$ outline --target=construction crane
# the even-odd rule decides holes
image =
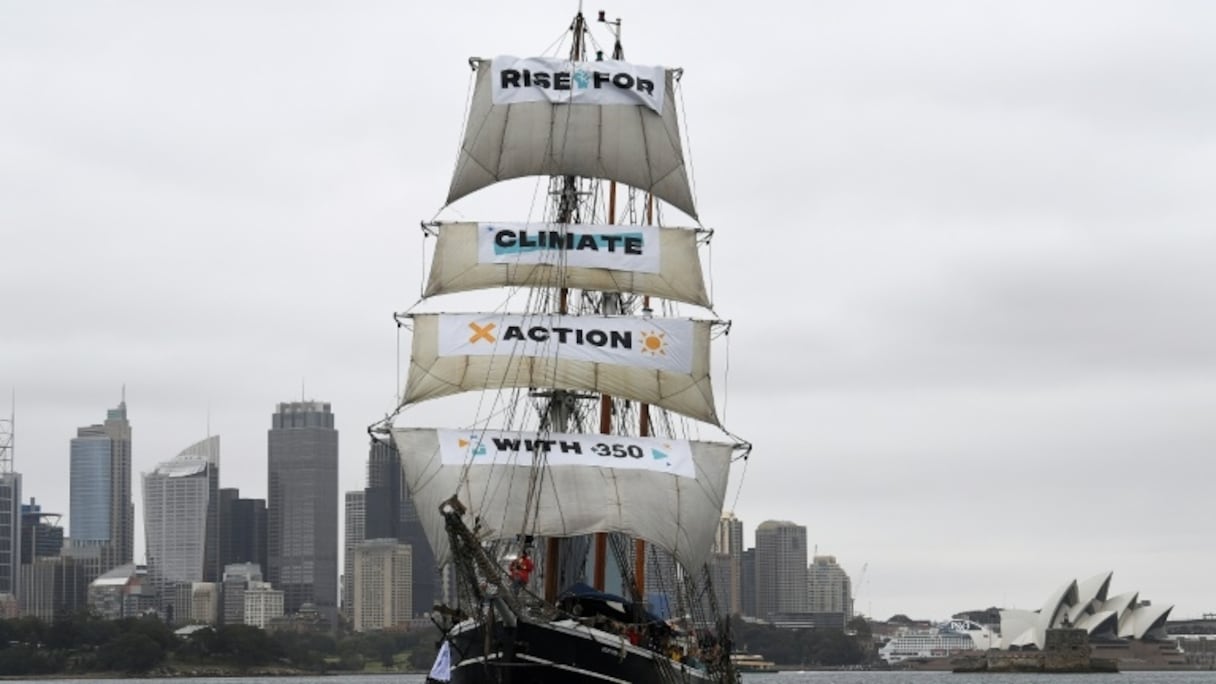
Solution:
[[[868,562],[865,562],[859,574],[857,582],[853,585],[854,589],[852,598],[854,615],[857,613],[857,600],[863,589],[863,585],[868,567]]]

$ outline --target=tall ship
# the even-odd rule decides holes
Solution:
[[[710,348],[730,327],[713,310],[701,263],[712,233],[699,219],[679,121],[681,69],[625,61],[620,19],[588,22],[580,10],[558,49],[546,56],[473,58],[471,94],[450,188],[437,219],[462,198],[492,186],[527,209],[481,220],[431,220],[422,224],[429,262],[421,300],[395,319],[410,335],[410,358],[397,409],[371,431],[375,439],[391,440],[400,453],[404,479],[449,590],[432,614],[443,644],[430,679],[467,684],[736,682],[727,617],[721,615],[708,563],[734,460],[746,457],[751,447],[722,426],[715,403]],[[480,312],[431,310],[432,306],[476,296],[487,303]],[[610,53],[597,45],[592,28],[612,36]],[[441,426],[420,426],[419,415],[442,416]]]

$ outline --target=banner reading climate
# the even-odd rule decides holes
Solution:
[[[573,62],[567,60],[541,57],[523,58],[500,56],[492,59],[492,103],[497,104],[509,104],[544,101],[554,103],[612,105],[643,105],[661,115],[665,94],[665,69],[660,66],[641,66],[619,61]]]
[[[545,454],[548,466],[587,466],[654,471],[693,479],[696,474],[690,443],[684,440],[603,435],[551,433],[546,435],[498,431],[462,431],[438,429],[442,464],[447,465],[519,465],[521,456],[530,460],[533,455]]]
[[[478,227],[478,263],[554,264],[563,263],[571,267],[600,268],[632,272],[657,273],[661,271],[660,230],[657,226],[617,225],[498,223],[480,223]]]
[[[438,335],[438,356],[487,356],[548,358],[566,361],[582,361],[685,373],[691,372],[693,355],[693,321],[685,319],[610,318],[593,316],[526,316],[507,314],[445,314],[440,317]]]

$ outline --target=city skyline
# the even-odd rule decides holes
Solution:
[[[837,571],[845,573],[846,582],[863,582],[867,562],[860,562],[861,574],[848,570],[856,563],[836,564],[836,558],[829,548],[818,554],[818,545],[808,536],[808,527],[794,520],[772,519],[751,523],[750,527],[731,510],[724,510],[714,545],[715,550],[724,546],[740,553],[746,551],[754,553],[759,545],[757,534],[785,534],[784,530],[794,528],[800,535],[795,555],[804,556],[807,562],[801,566],[805,574],[801,577],[787,577],[785,581],[790,587],[808,584],[808,594],[784,606],[783,611],[797,612],[810,610],[813,601],[810,574],[820,559],[830,559],[832,567]],[[336,608],[343,606],[349,591],[341,580],[347,572],[353,570],[353,558],[346,555],[365,540],[358,531],[352,545],[348,536],[352,531],[351,524],[367,525],[365,496],[378,485],[383,486],[386,477],[382,470],[387,453],[395,454],[396,449],[381,443],[373,444],[364,461],[364,489],[346,491],[341,495],[345,503],[340,504],[343,514],[339,543],[342,561],[337,565],[336,583],[341,590],[337,596]],[[112,434],[127,438],[127,443],[117,449],[121,453],[135,451],[130,441],[131,426],[127,416],[128,409],[124,389],[124,398],[117,408],[107,411],[107,423],[79,428],[77,437],[71,440],[74,445],[81,437],[94,439]],[[178,469],[182,468],[181,459],[200,459],[218,462],[220,435],[215,434],[188,447],[172,459],[160,464],[150,473],[136,473],[144,479],[163,468]],[[991,607],[1014,608],[1019,606],[1004,605],[995,600],[986,605],[943,607],[945,613],[929,615],[909,615],[915,619],[943,620],[952,614],[968,610],[979,610]],[[280,412],[290,405],[305,410],[310,407],[324,407],[327,412],[331,403],[312,400],[294,402],[276,402]],[[853,615],[863,615],[868,618],[882,620],[897,614],[910,614],[906,611],[897,610],[889,615],[873,614],[861,605],[852,605],[847,612]],[[146,529],[145,509],[142,503],[133,507],[135,526],[140,532]],[[400,512],[401,517],[396,524],[405,526],[411,519],[416,525],[416,513],[411,516],[404,507]],[[348,518],[352,505],[352,496],[357,496],[359,512],[356,523]],[[65,541],[70,541],[67,524],[71,516],[69,512],[63,514],[59,528],[64,530]],[[238,501],[250,503],[254,500],[266,501],[267,495],[261,492],[259,496],[244,496]],[[230,492],[236,493],[237,489],[225,487],[223,481],[217,481],[217,493]],[[382,520],[371,524],[381,530],[393,529],[393,525]],[[22,491],[23,503],[27,505],[31,496],[37,499],[38,493]],[[760,599],[756,612],[763,613],[772,609]],[[432,556],[429,548],[413,554],[429,560]],[[147,557],[136,555],[134,562],[141,565],[147,563]],[[850,586],[853,596],[857,596],[862,587],[855,584]],[[786,553],[778,563],[792,567]],[[132,483],[132,491],[146,491],[146,486],[138,488]],[[1174,619],[1180,619],[1188,616],[1175,612]],[[423,587],[422,591],[434,593],[435,589]],[[1020,606],[1024,609],[1034,609],[1038,606]],[[313,421],[306,419],[302,422],[312,425]],[[270,467],[268,449],[266,467]],[[779,543],[775,540],[768,543],[775,546]],[[755,596],[760,596],[765,592],[761,589]],[[219,540],[215,539],[217,555]],[[797,602],[804,602],[806,606],[799,606]],[[223,472],[216,467],[212,472]],[[15,475],[20,476],[20,472],[14,469]],[[770,567],[769,574],[777,571]],[[331,417],[336,417],[335,413],[327,413]],[[417,563],[413,572],[418,573]],[[764,581],[762,576],[755,581]],[[816,553],[811,555],[812,546]],[[216,497],[218,503],[223,497]],[[719,593],[725,591],[719,587]]]
[[[628,60],[684,68],[679,90],[694,192],[715,236],[705,254],[715,309],[679,308],[679,315],[731,319],[730,335],[714,342],[715,389],[724,424],[756,447],[727,489],[727,507],[748,524],[785,518],[808,526],[808,541],[858,576],[858,612],[941,617],[956,609],[994,604],[1033,609],[1059,579],[1109,569],[1183,618],[1216,610],[1207,569],[1214,524],[1206,509],[1216,406],[1216,277],[1210,175],[1216,95],[1208,85],[1216,6],[1190,1],[803,3],[779,16],[729,1],[681,5],[619,0],[602,8],[622,19]],[[68,514],[68,441],[126,393],[134,430],[133,473],[147,472],[193,439],[223,435],[226,485],[252,495],[267,492],[265,415],[287,398],[322,399],[338,407],[339,491],[361,488],[369,425],[394,409],[411,338],[391,317],[416,303],[429,248],[419,220],[522,221],[538,218],[528,196],[545,181],[520,180],[441,208],[462,126],[470,56],[543,53],[575,9],[475,2],[457,8],[383,4],[234,7],[118,1],[101,6],[16,5],[0,24],[1,87],[13,96],[0,113],[0,177],[4,184],[0,394],[16,394],[15,468],[45,511]],[[408,424],[459,428],[463,397],[410,410]],[[433,303],[446,310],[496,310],[503,302],[470,292]],[[1081,524],[1111,502],[1135,502],[1138,514]],[[663,223],[696,226],[663,206]]]

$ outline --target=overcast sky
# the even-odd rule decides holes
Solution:
[[[766,518],[798,521],[821,554],[833,554],[855,579],[858,610],[884,620],[896,612],[927,619],[994,605],[1035,609],[1061,583],[1112,570],[1112,590],[1174,605],[1176,619],[1215,611],[1212,489],[1216,476],[1216,211],[1216,7],[1206,2],[613,2],[603,7],[623,20],[629,61],[685,67],[682,91],[700,214],[717,232],[711,256],[716,310],[731,321],[728,383],[717,387],[727,426],[755,443],[754,455],[728,495],[748,535]],[[399,342],[391,316],[417,300],[424,257],[418,222],[435,216],[446,194],[470,83],[467,56],[544,54],[566,27],[577,3],[203,2],[0,2],[0,410],[16,392],[16,463],[27,495],[68,514],[68,444],[77,427],[102,421],[125,385],[138,473],[212,433],[222,437],[222,485],[266,496],[266,432],[276,403],[306,397],[332,402],[341,434],[341,491],[363,487],[368,425],[393,407]],[[492,204],[490,190],[442,213],[447,218],[519,220],[528,203]],[[142,559],[142,509],[137,478],[138,552]]]

